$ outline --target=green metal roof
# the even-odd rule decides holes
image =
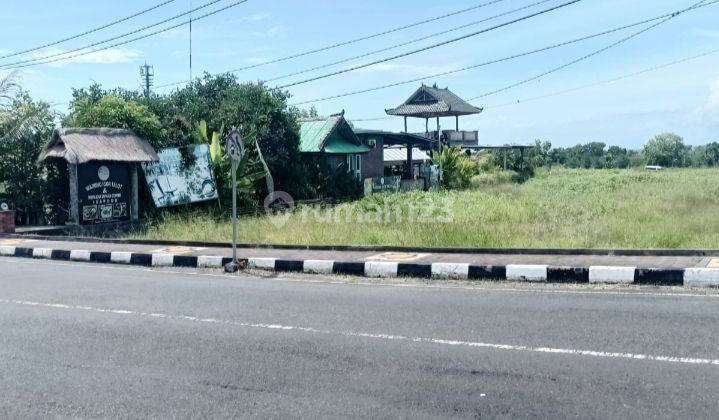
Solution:
[[[325,141],[331,134],[338,122],[339,117],[331,117],[324,120],[310,121],[301,122],[300,131],[300,151],[308,153],[317,152],[321,151]]]
[[[357,153],[365,153],[369,151],[369,148],[363,145],[342,115],[336,115],[323,120],[303,121],[300,126],[300,152],[307,153],[318,153],[320,152],[342,154]]]
[[[341,138],[335,137],[331,137],[325,142],[324,152],[332,154],[351,154],[366,153],[370,151],[368,147],[364,145],[359,145],[347,142],[347,141]]]

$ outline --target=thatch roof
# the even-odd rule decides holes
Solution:
[[[103,128],[59,128],[54,131],[49,142],[43,149],[38,158],[38,162],[42,162],[49,158],[56,158],[63,159],[72,164],[81,164],[94,161],[145,162],[158,160],[158,155],[152,146],[146,141],[140,138],[132,130]]]

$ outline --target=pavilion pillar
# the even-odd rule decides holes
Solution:
[[[68,163],[67,167],[69,172],[69,189],[70,201],[69,222],[72,224],[79,225],[79,208],[78,185],[78,169],[76,164]]]
[[[436,123],[437,137],[439,141],[441,141],[440,126],[440,118],[438,117],[436,117]]]
[[[408,133],[407,120],[407,116],[404,116],[404,132],[407,133]]]
[[[413,154],[413,148],[411,143],[407,143],[407,156],[406,167],[407,179],[413,179],[413,157],[412,152]]]
[[[429,133],[428,126],[428,118],[425,118],[425,129],[426,129],[425,133]]]
[[[139,218],[139,202],[138,179],[138,164],[132,163],[131,166],[131,180],[130,215],[131,221],[137,221]]]
[[[459,116],[457,116],[459,115],[455,116],[456,120],[456,131],[459,131]]]

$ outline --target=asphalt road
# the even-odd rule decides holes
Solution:
[[[667,289],[610,290],[539,287],[524,289],[512,286],[481,284],[475,287],[346,284],[315,277],[267,278],[244,276],[237,278],[202,273],[145,270],[136,268],[2,258],[0,262],[0,418],[196,417],[427,418],[451,417],[716,418],[719,406],[719,295],[679,294]]]

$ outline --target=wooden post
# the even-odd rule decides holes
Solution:
[[[407,133],[408,133],[407,120],[407,116],[404,116],[404,132]]]
[[[409,143],[407,145],[407,156],[406,167],[407,179],[413,179],[413,159],[412,155],[413,151],[412,148],[413,144]]]
[[[438,117],[436,117],[436,123],[437,137],[439,141],[441,141],[440,126],[440,118]]]
[[[429,133],[428,128],[428,118],[425,118],[425,122],[427,123],[425,125],[426,131],[424,132]]]
[[[77,165],[68,163],[69,179],[70,207],[70,218],[69,222],[72,224],[79,225],[79,208],[78,185],[78,178]]]
[[[456,120],[456,131],[459,132],[459,116],[457,116],[459,115],[455,116]]]
[[[139,218],[139,202],[138,179],[138,164],[133,163],[130,164],[131,174],[131,188],[130,195],[131,193],[130,201],[131,199],[130,210],[130,217],[131,221],[137,221]]]

